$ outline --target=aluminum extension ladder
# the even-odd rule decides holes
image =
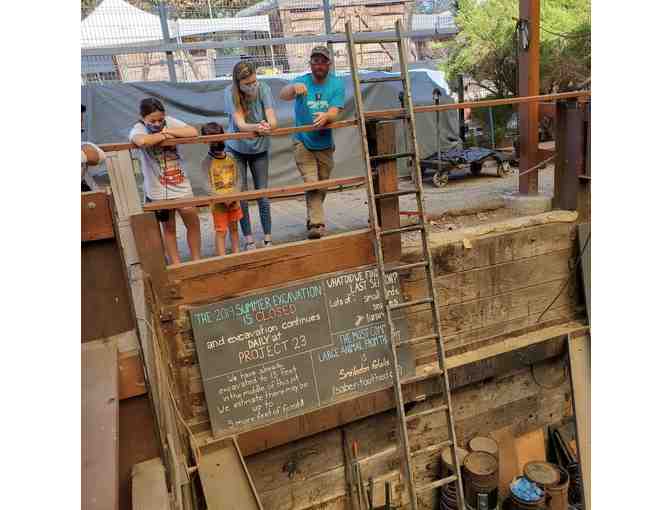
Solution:
[[[412,461],[418,454],[439,451],[447,445],[450,449],[453,466],[459,466],[448,375],[439,318],[438,303],[435,287],[433,266],[424,211],[424,195],[416,135],[416,127],[405,48],[402,38],[402,25],[399,19],[395,25],[396,36],[384,39],[362,41],[357,44],[397,43],[401,75],[360,80],[356,60],[355,42],[350,21],[346,23],[347,41],[351,73],[354,85],[354,95],[364,161],[366,166],[367,189],[370,224],[375,234],[374,244],[379,280],[385,283],[385,273],[422,267],[426,270],[427,297],[405,302],[389,303],[386,292],[382,292],[389,332],[393,332],[392,311],[419,305],[430,304],[432,312],[433,333],[403,341],[390,340],[394,367],[394,387],[399,433],[402,444],[401,464],[404,481],[413,510],[418,510],[418,493],[438,488],[448,483],[456,483],[458,509],[464,510],[464,496],[460,470],[456,469],[455,474],[416,488]],[[402,112],[407,133],[410,137],[410,152],[370,156],[366,131],[361,84],[401,81],[403,87],[404,103],[407,107]],[[400,377],[397,350],[401,345],[415,344],[434,340],[439,363],[443,404],[420,412],[405,414],[402,390],[403,382]],[[375,193],[374,189],[371,162],[411,157],[415,181],[412,189],[381,193]],[[418,230],[421,234],[424,260],[410,264],[386,266],[383,257],[382,236]],[[385,230],[381,228],[376,207],[377,199],[415,194],[417,205],[419,222],[413,225]],[[449,440],[412,452],[408,436],[407,423],[420,417],[439,412],[445,412],[449,434]]]

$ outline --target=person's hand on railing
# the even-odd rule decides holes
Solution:
[[[266,121],[262,121],[256,125],[256,129],[255,130],[258,134],[263,135],[270,133],[271,129],[271,128],[270,124]]]
[[[330,118],[328,112],[318,112],[314,114],[314,119],[313,126],[316,127],[324,127],[330,120]]]

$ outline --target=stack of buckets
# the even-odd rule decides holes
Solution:
[[[458,510],[456,487],[456,481],[442,486],[440,492],[440,502],[439,506],[440,510]],[[442,477],[447,477],[452,475],[456,472],[453,465],[451,452],[449,448],[442,451],[441,455],[442,473]],[[468,453],[467,451],[458,447],[456,448],[460,467],[462,467],[464,460]]]
[[[498,446],[494,440],[482,437],[471,439],[468,445],[469,451],[458,449],[458,456],[461,462],[461,472],[463,480],[465,501],[468,510],[493,510],[498,508],[498,484],[499,478],[498,455]],[[441,489],[440,510],[452,510],[457,508],[455,489],[455,484],[448,484]],[[450,454],[447,450],[442,453],[443,477],[454,473],[454,469],[450,460]]]
[[[497,443],[489,438],[477,437],[468,442],[469,452],[458,447],[458,458],[460,462],[464,488],[465,501],[467,510],[498,510],[499,461]],[[533,461],[526,464],[523,469],[524,477],[538,486],[543,493],[536,501],[526,501],[517,497],[512,491],[508,503],[508,510],[568,510],[568,491],[570,479],[568,472],[562,467],[544,461]],[[457,510],[456,489],[454,482],[443,486],[440,493],[440,510]],[[449,448],[441,453],[443,477],[448,476],[455,472]],[[512,486],[520,477],[512,481]]]

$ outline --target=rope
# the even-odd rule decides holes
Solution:
[[[534,166],[523,172],[518,174],[518,178],[519,177],[536,170],[542,166],[543,166],[552,160],[555,159],[556,155],[554,155],[550,157]]]
[[[574,266],[570,272],[570,273],[555,297],[538,318],[536,322],[538,323],[546,312],[549,310],[562,293],[572,277],[578,266],[579,261],[582,260],[583,255],[585,250],[589,243],[591,238],[590,234],[589,234],[580,253],[577,257],[575,261]]]
[[[171,389],[170,381],[168,381],[166,385],[168,392],[174,408],[175,413],[183,426],[186,430],[192,441],[195,454],[196,468],[197,470],[199,467],[201,458],[201,454],[195,436],[186,422],[180,411],[175,397]],[[158,342],[157,336],[153,327],[147,319],[143,317],[138,317],[138,319],[144,321],[152,333],[152,346],[154,350],[154,360],[158,367],[160,363],[164,363],[163,355]],[[187,472],[190,474],[193,469],[187,466]],[[167,366],[167,364],[163,364],[162,366]]]

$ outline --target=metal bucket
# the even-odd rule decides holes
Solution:
[[[568,510],[568,497],[570,477],[568,472],[563,468],[559,466],[555,466],[560,470],[560,481],[555,485],[545,488],[546,494],[546,505],[548,510]]]
[[[439,510],[458,510],[457,499],[457,493],[456,482],[444,484],[440,489]],[[450,448],[446,448],[441,452],[442,474],[443,477],[447,477],[456,473],[452,460]],[[460,447],[456,447],[458,459],[461,468],[465,457],[469,454],[468,452]]]
[[[509,502],[509,510],[538,510],[545,509],[545,492],[538,500],[530,502],[520,499],[511,491]],[[521,478],[523,477],[517,477],[513,480],[511,485],[513,485],[517,479]]]
[[[466,503],[472,508],[483,510],[491,510],[497,507],[498,499],[499,468],[497,458],[492,454],[479,451],[468,454],[464,461],[463,471],[465,495]]]
[[[498,443],[493,439],[486,437],[477,436],[470,440],[468,444],[469,449],[472,453],[477,451],[489,453],[499,459],[499,452]]]

